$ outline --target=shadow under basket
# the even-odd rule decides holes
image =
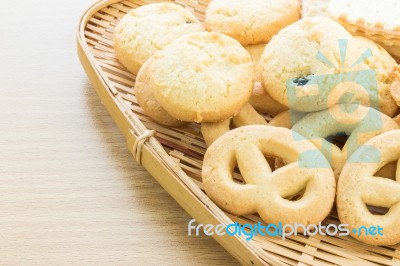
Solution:
[[[145,0],[137,1],[123,1],[107,0],[98,2],[85,12],[79,23],[77,35],[77,45],[79,57],[84,68],[101,100],[126,139],[128,148],[133,155],[177,202],[199,223],[216,225],[221,224],[227,225],[233,222],[256,224],[261,219],[255,215],[240,217],[234,216],[223,211],[212,202],[202,190],[201,175],[202,160],[206,147],[197,124],[191,124],[185,127],[176,129],[163,127],[155,123],[145,115],[138,105],[132,89],[135,82],[135,76],[125,69],[116,59],[113,48],[113,31],[120,18],[133,8],[158,1]],[[233,256],[241,263],[247,265],[390,265],[400,265],[400,245],[379,247],[363,244],[349,237],[316,235],[312,236],[291,236],[284,240],[279,237],[257,236],[248,242],[244,236],[214,235],[212,236]],[[174,1],[192,12],[203,22],[204,14],[209,1],[193,0]],[[323,224],[339,223],[335,208]]]

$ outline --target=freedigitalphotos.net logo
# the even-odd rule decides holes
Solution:
[[[208,236],[218,235],[219,236],[225,235],[234,236],[243,236],[247,241],[251,240],[257,235],[262,236],[279,237],[283,240],[290,236],[302,235],[307,236],[313,236],[317,234],[333,236],[337,235],[342,236],[346,236],[350,235],[350,231],[348,228],[348,224],[343,224],[335,225],[337,224],[322,225],[321,223],[317,224],[310,224],[306,226],[298,223],[292,224],[284,224],[281,222],[274,224],[263,225],[260,221],[256,224],[251,224],[247,223],[242,225],[236,222],[227,225],[219,224],[215,226],[211,224],[196,224],[196,219],[191,219],[188,224],[188,235],[191,236],[193,235],[198,236],[202,233]],[[361,235],[374,236],[383,236],[383,227],[379,226],[363,226],[350,230],[355,234],[359,236]]]
[[[332,74],[324,74],[318,75],[312,74],[301,77],[295,77],[287,80],[286,85],[289,109],[305,112],[324,110],[336,104],[368,105],[374,109],[379,110],[380,106],[379,101],[378,84],[376,71],[372,69],[363,69],[351,70],[361,64],[367,59],[373,56],[371,50],[367,49],[360,57],[353,62],[346,62],[346,56],[348,45],[348,40],[343,39],[338,40],[340,56],[340,61],[338,65],[334,64],[321,52],[317,52],[316,59],[334,70]],[[363,144],[357,143],[358,137],[354,136],[348,140],[346,144],[349,149],[353,151],[360,148],[365,150],[371,156],[366,156],[362,158],[363,161],[352,163],[375,163],[379,161],[380,157],[380,153],[376,148]],[[364,124],[358,135],[379,131],[383,128],[382,120],[371,110],[357,122]],[[342,108],[343,116],[356,112],[358,108]],[[330,147],[323,147],[324,150],[331,151],[332,156],[327,156],[328,161],[331,162],[333,154],[333,144],[324,142]],[[341,122],[337,121],[337,116],[331,115],[329,119],[338,123],[337,127],[349,127],[349,125],[341,125]],[[301,156],[305,161],[309,161],[307,157],[314,157],[314,155],[305,153]],[[300,140],[304,139],[303,135],[293,134],[294,138]],[[291,116],[292,124],[296,123],[296,117]],[[315,164],[313,166],[324,168],[323,164],[319,166]],[[336,132],[340,134],[349,132]],[[348,157],[352,154],[348,153]]]

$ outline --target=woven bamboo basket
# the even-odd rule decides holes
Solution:
[[[155,123],[145,115],[138,105],[132,89],[135,82],[135,76],[127,71],[116,59],[113,48],[113,31],[120,18],[133,8],[158,1],[146,0],[120,1],[116,0],[105,0],[97,3],[87,10],[80,21],[77,34],[78,54],[84,68],[101,100],[127,140],[127,147],[133,155],[180,205],[199,223],[220,224],[229,224],[236,221],[243,223],[257,223],[261,219],[255,215],[236,217],[219,209],[207,196],[202,189],[201,176],[202,158],[207,148],[201,136],[199,126],[194,123],[182,128],[165,128]],[[279,237],[257,236],[247,242],[243,236],[220,236],[213,234],[214,238],[241,263],[247,265],[400,265],[400,245],[375,247],[361,243],[349,237],[337,236],[333,237],[320,235],[310,236],[299,235],[290,237],[284,241]],[[203,22],[204,14],[209,0],[176,0],[175,2],[190,10]],[[333,210],[329,217],[323,222],[326,224],[338,224],[337,212]]]

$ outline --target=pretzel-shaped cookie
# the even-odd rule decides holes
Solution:
[[[299,121],[305,116],[307,115],[307,113],[299,112],[292,110],[286,110],[275,116],[269,123],[269,125],[278,127],[282,127],[286,128],[291,129],[293,125]]]
[[[371,139],[361,148],[354,152],[349,161],[345,165],[339,178],[337,197],[337,208],[340,221],[345,224],[348,224],[351,232],[351,236],[365,243],[376,245],[394,245],[400,242],[400,149],[400,130],[393,130],[382,134]],[[386,164],[397,160],[397,164],[396,181],[375,176],[375,173]],[[368,210],[367,205],[390,208],[385,215],[374,215]],[[375,152],[371,152],[371,148],[375,149]],[[371,226],[376,228],[371,230]],[[378,231],[380,226],[381,232]]]
[[[338,104],[326,110],[310,113],[305,116],[292,126],[292,130],[309,139],[315,144],[330,162],[336,177],[340,175],[341,170],[350,155],[361,145],[371,138],[384,132],[400,128],[394,120],[382,113],[372,108],[354,104]],[[342,150],[338,147],[328,142],[325,138],[343,132],[349,135],[348,139]]]
[[[235,127],[239,127],[247,125],[266,125],[268,124],[264,118],[259,114],[257,112],[248,102],[241,109],[235,116],[230,119],[215,123],[201,123],[201,130],[204,140],[209,147],[214,141],[225,133],[230,130],[231,121]]]
[[[326,159],[311,142],[305,139],[299,141],[300,135],[285,128],[257,125],[251,125],[238,128],[228,132],[216,140],[208,149],[204,157],[202,172],[203,186],[208,196],[221,208],[236,215],[244,215],[258,212],[261,218],[268,223],[300,223],[306,226],[323,220],[329,213],[333,205],[335,194],[335,181],[333,173]],[[266,160],[265,155],[275,156],[283,158],[288,164],[272,172],[270,166]],[[237,165],[246,184],[239,184],[233,181],[233,171]],[[290,201],[288,198],[304,190],[303,196],[296,201]]]

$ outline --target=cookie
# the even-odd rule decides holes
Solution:
[[[398,13],[400,9],[400,2],[396,0],[387,0],[383,1],[377,0],[332,0],[328,8],[328,14],[335,19],[342,19],[351,24],[361,24],[379,31],[396,32],[400,32],[400,17]]]
[[[398,129],[399,125],[389,117],[372,108],[354,104],[350,104],[344,105],[340,104],[332,107],[326,110],[310,113],[306,115],[293,125],[292,130],[307,138],[317,146],[329,161],[334,171],[336,177],[338,177],[344,164],[357,147],[362,147],[365,142],[375,136],[391,130]],[[349,136],[342,149],[328,142],[327,138],[337,134],[345,134]]]
[[[297,112],[292,110],[288,110],[282,112],[273,118],[269,123],[270,126],[282,127],[290,129],[299,121],[305,116],[308,114],[306,113]]]
[[[302,17],[307,17],[324,16],[328,16],[327,11],[327,9],[331,0],[302,0],[302,5],[301,3],[302,10],[301,15],[302,13]]]
[[[365,32],[357,30],[358,31],[352,32],[353,35],[358,36],[362,36],[374,41],[379,44],[383,44],[389,46],[400,46],[400,39],[398,38],[386,39],[385,37],[378,35],[369,35]]]
[[[391,35],[383,33],[375,32],[364,29],[356,25],[350,24],[345,21],[341,19],[338,19],[337,22],[338,22],[343,26],[350,32],[355,36],[362,36],[372,40],[378,43],[379,44],[381,44],[389,46],[393,46],[397,47],[400,46],[400,36]]]
[[[344,167],[339,178],[336,203],[339,218],[342,224],[347,224],[352,237],[362,242],[372,245],[397,245],[400,241],[400,165],[399,161],[400,155],[400,130],[394,130],[382,134],[371,139],[364,144],[367,148],[361,148],[355,151]],[[391,162],[395,162],[397,167],[395,180],[378,177],[375,173],[381,168]],[[371,206],[388,208],[388,212],[378,215],[371,212],[367,205]],[[365,232],[368,227],[368,234]]]
[[[359,47],[351,35],[338,23],[324,17],[308,17],[300,20],[282,30],[268,43],[261,58],[263,87],[278,102],[298,112],[309,112],[322,110],[339,103],[359,103],[379,109],[387,100],[385,92],[378,91],[376,73],[363,61],[369,54],[364,52],[360,52]],[[385,113],[392,115],[395,110],[394,106],[389,106]],[[376,60],[381,58],[376,56]]]
[[[392,83],[390,89],[390,94],[398,106],[400,106],[400,65],[396,65],[393,67],[393,71],[391,73],[390,78],[392,81]]]
[[[353,23],[355,24],[350,23],[343,19],[339,18],[334,20],[336,21],[343,25],[348,31],[352,33],[361,32],[363,33],[362,36],[366,36],[368,37],[373,36],[381,38],[387,40],[394,39],[399,40],[400,38],[400,32],[382,31],[365,25],[361,23]]]
[[[353,34],[367,37],[377,42],[381,45],[400,63],[400,20],[397,11],[400,4],[397,0],[390,0],[382,2],[376,0],[370,1],[363,0],[359,1],[339,0],[334,0],[328,8],[328,14],[334,19],[340,23]]]
[[[261,82],[261,75],[262,69],[260,64],[260,60],[266,46],[265,42],[261,44],[253,45],[249,45],[244,47],[249,53],[251,57],[254,64],[255,72],[255,81],[257,82]]]
[[[269,121],[268,125],[273,126],[280,127],[284,127],[290,129],[298,122],[308,114],[306,113],[302,113],[291,110],[288,110],[281,113],[276,116],[270,121]],[[379,176],[388,178],[392,178],[395,171],[395,165],[391,164],[388,164],[381,169],[376,173],[378,177]],[[388,130],[392,128],[395,129],[395,125],[385,116],[381,116],[386,120],[385,125],[390,124],[391,126],[387,128]],[[400,115],[392,119],[400,126]],[[278,165],[280,166],[283,164],[277,160]],[[316,118],[315,122],[319,121]],[[324,112],[323,110],[319,113]],[[332,143],[335,144],[335,142]],[[342,133],[344,132],[339,132]]]
[[[248,52],[241,46],[239,42],[225,35],[218,33],[203,32],[187,35],[177,40],[155,54],[149,71],[150,75],[150,84],[153,94],[156,99],[166,111],[178,120],[192,122],[219,122],[234,116],[249,100],[254,82],[254,65]]]
[[[176,4],[170,3],[158,3],[154,4],[148,4],[132,10],[124,16],[116,26],[114,34],[114,46],[116,55],[120,62],[132,73],[137,74],[142,64],[156,52],[162,49],[167,45],[176,39],[182,36],[190,33],[204,31],[203,27],[199,20],[189,11]]]
[[[239,127],[247,125],[266,125],[268,124],[264,118],[256,112],[250,104],[246,104],[232,119],[228,119],[220,122],[212,123],[201,123],[201,131],[204,139],[207,145],[209,146],[218,138],[230,130],[231,126],[235,127]]]
[[[258,212],[261,218],[265,223],[302,224],[306,226],[310,224],[319,224],[330,212],[335,198],[335,180],[332,170],[324,157],[309,140],[298,141],[302,137],[288,129],[261,125],[253,125],[238,128],[228,132],[216,140],[207,150],[203,161],[202,174],[202,183],[206,193],[220,208],[232,214],[242,216]],[[268,156],[280,157],[288,164],[272,172],[267,160]],[[233,172],[237,165],[243,178],[244,182],[239,184],[233,180]],[[290,198],[304,190],[303,196],[297,200],[291,202]]]
[[[376,79],[378,83],[379,103],[379,110],[384,113],[390,116],[390,117],[394,116],[398,108],[394,99],[390,94],[390,89],[394,80],[393,73],[392,75],[393,70],[397,65],[396,61],[393,58],[386,50],[376,43],[366,38],[357,36],[354,39],[356,44],[359,49],[360,54],[369,49],[371,52],[372,56],[364,60],[364,62],[368,67],[376,72]]]
[[[139,71],[135,83],[134,92],[139,105],[144,110],[145,114],[152,118],[153,120],[162,125],[172,127],[179,127],[184,125],[188,123],[176,119],[169,114],[155,99],[149,85],[149,67],[152,61],[152,57],[145,62]]]
[[[298,20],[300,16],[299,12],[300,8],[298,0],[251,0],[247,1],[237,0],[214,0],[210,2],[206,11],[205,24],[207,30],[222,33],[232,37],[239,41],[243,45],[266,43],[280,30],[286,26]]]
[[[287,107],[274,100],[262,86],[261,82],[256,82],[253,89],[249,102],[258,112],[268,114],[273,116],[278,114],[288,109]]]
[[[262,69],[260,63],[260,59],[266,45],[267,44],[260,44],[256,45],[251,45],[244,47],[250,54],[254,63],[255,67],[255,82],[254,86],[249,102],[258,112],[273,115],[279,114],[279,113],[288,109],[284,106],[276,101],[266,92],[262,86],[261,81],[261,73]]]

